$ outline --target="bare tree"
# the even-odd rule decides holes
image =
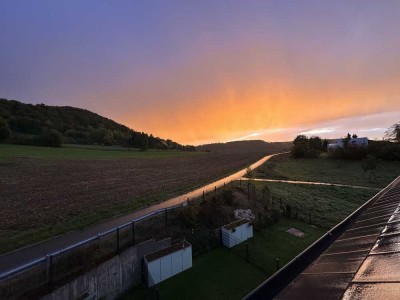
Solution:
[[[397,122],[388,129],[385,133],[384,139],[395,142],[400,143],[400,122]]]

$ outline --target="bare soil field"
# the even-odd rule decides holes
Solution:
[[[68,231],[80,228],[119,214],[128,212],[143,206],[168,199],[227,175],[247,166],[268,153],[264,151],[255,151],[248,153],[208,153],[200,155],[167,158],[127,159],[58,159],[36,158],[16,158],[0,165],[0,253]]]

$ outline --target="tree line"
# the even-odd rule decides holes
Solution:
[[[63,107],[49,106],[42,104],[35,105],[22,103],[14,100],[0,99],[0,142],[16,144],[34,145],[60,147],[62,143],[69,144],[80,144],[103,145],[109,146],[113,145],[117,145],[145,150],[149,148],[156,149],[164,149],[190,151],[197,150],[194,146],[186,145],[182,145],[169,139],[165,140],[143,132],[138,132],[118,123],[87,110],[71,107]]]
[[[339,159],[351,159],[360,160],[368,158],[371,162],[373,156],[375,159],[390,160],[400,160],[400,121],[390,127],[386,132],[383,140],[377,140],[373,141],[369,140],[367,146],[355,146],[350,145],[350,140],[358,137],[357,134],[352,134],[348,133],[342,140],[343,146],[337,147],[328,153],[329,157]],[[328,147],[329,141],[326,139],[322,139],[318,136],[314,136],[308,137],[304,135],[299,135],[294,139],[291,151],[292,158],[318,158],[322,152],[328,152]]]

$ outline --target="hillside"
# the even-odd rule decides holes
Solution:
[[[0,98],[0,141],[15,144],[42,145],[47,146],[56,146],[58,141],[67,144],[77,144],[118,145],[144,149],[151,148],[161,149],[196,150],[191,146],[184,146],[170,140],[165,140],[146,133],[135,131],[114,121],[87,110],[67,106],[63,107],[49,106],[42,104],[35,105],[22,103],[18,101],[4,99]]]
[[[196,147],[198,151],[215,152],[245,152],[249,153],[256,152],[280,152],[289,151],[292,145],[292,142],[275,142],[271,143],[260,140],[248,140],[244,141],[236,141],[224,143],[216,143],[201,145]]]

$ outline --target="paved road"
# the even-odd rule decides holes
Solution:
[[[36,244],[31,245],[9,253],[0,256],[0,274],[8,271],[55,252],[95,236],[98,234],[128,223],[152,212],[179,204],[193,198],[199,197],[205,192],[211,191],[216,187],[220,187],[229,182],[243,177],[246,173],[246,168],[231,175],[190,192],[160,203],[149,206],[124,215],[113,218],[100,223],[94,224],[84,229],[67,233]],[[269,155],[264,157],[250,166],[253,169],[257,168],[273,156],[284,153],[277,153],[279,154]]]
[[[286,180],[266,179],[254,178],[250,179],[243,177],[242,176],[241,180],[249,180],[265,182],[279,182],[295,184],[315,185],[333,186],[344,187],[356,188],[363,189],[377,190],[378,191],[382,189],[382,188],[364,186],[350,185],[340,184],[334,183],[318,182],[300,181]]]

